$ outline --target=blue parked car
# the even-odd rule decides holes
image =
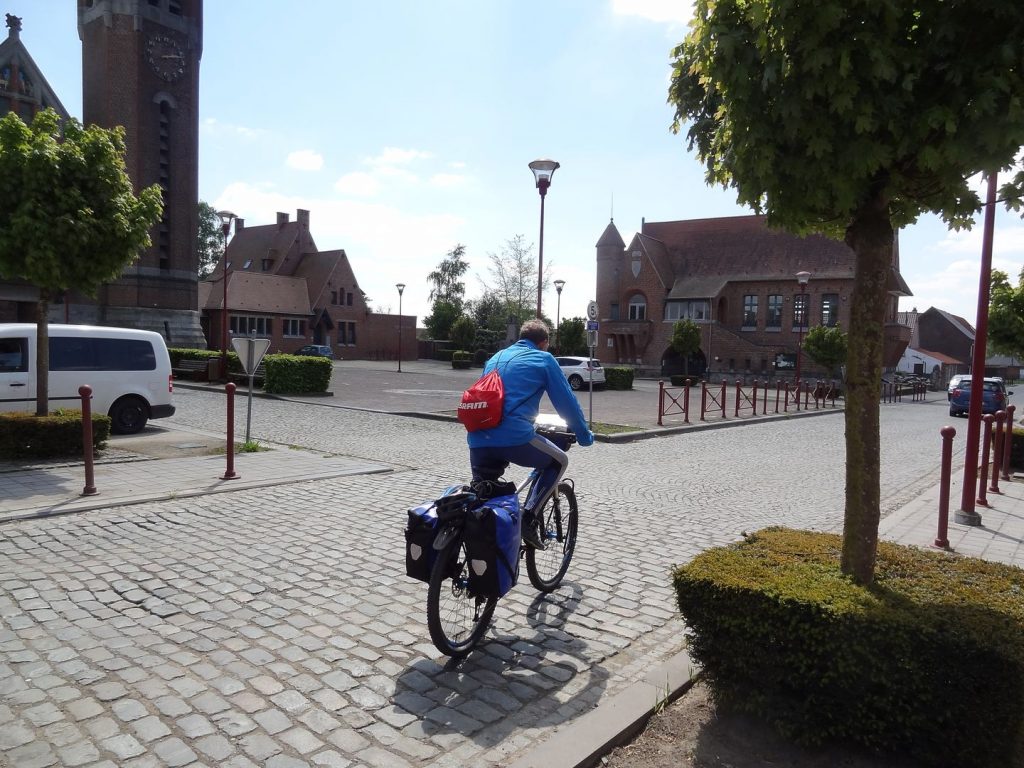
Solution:
[[[1008,395],[1012,395],[1013,391],[1007,392],[1002,379],[986,377],[983,381],[982,404],[982,414],[994,413],[1006,409]],[[971,395],[971,378],[965,378],[950,392],[949,407],[950,416],[967,415],[969,410]]]

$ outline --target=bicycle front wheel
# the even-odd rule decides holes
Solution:
[[[525,556],[527,571],[531,584],[542,593],[549,593],[559,586],[571,562],[576,544],[578,525],[578,507],[573,487],[567,483],[561,483],[542,511],[543,530],[541,535],[547,547],[543,550],[528,548]]]
[[[449,656],[458,658],[468,654],[484,634],[490,622],[498,599],[473,596],[469,591],[469,564],[461,532],[451,540],[439,553],[431,573],[428,590],[427,605],[428,626],[432,642],[439,651]]]

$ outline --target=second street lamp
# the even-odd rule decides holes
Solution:
[[[550,185],[553,174],[560,166],[558,162],[548,159],[541,159],[531,162],[529,166],[534,175],[536,183],[541,199],[540,227],[538,265],[538,282],[536,316],[539,320],[542,316],[543,270],[544,220],[544,203],[547,190]]]
[[[802,336],[808,310],[806,296],[806,286],[812,273],[805,271],[801,271],[795,274],[801,289],[800,298],[800,305],[798,335],[798,348],[795,377],[796,379],[798,403],[799,402],[801,377],[802,345]]]
[[[561,354],[559,328],[560,330],[560,297],[566,281],[562,280],[555,280],[553,283],[555,287],[557,295],[556,316],[555,345],[556,352]]]
[[[399,283],[395,285],[399,295],[398,331],[398,372],[401,373],[402,347],[402,296],[405,288],[405,284]]]
[[[238,217],[232,212],[223,209],[215,214],[220,218],[224,246],[221,278],[223,291],[222,290],[221,345],[221,377],[227,380],[228,369],[227,364],[227,345],[229,320],[228,299],[228,271],[229,263],[227,259],[227,245],[232,221]]]

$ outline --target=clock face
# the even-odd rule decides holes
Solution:
[[[148,62],[158,76],[169,83],[177,79],[183,74],[185,66],[185,58],[181,47],[176,41],[169,37],[161,35],[150,37],[146,45],[146,57]]]

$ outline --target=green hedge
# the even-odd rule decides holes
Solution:
[[[700,664],[717,700],[728,708],[755,715],[801,745],[848,740],[883,753],[910,754],[925,765],[971,768],[1024,765],[1024,570],[1007,565],[880,542],[875,583],[869,588],[856,586],[838,570],[842,539],[836,535],[770,528],[731,546],[706,551],[672,574],[679,607],[690,631],[690,655]]]
[[[634,369],[627,367],[609,367],[605,366],[606,388],[614,390],[631,390],[633,386],[634,374]]]
[[[329,386],[333,367],[331,360],[323,357],[277,354],[264,356],[263,363],[266,372],[263,387],[265,392],[279,394],[305,394],[326,392]]]
[[[1011,442],[1010,461],[1011,467],[1020,470],[1024,470],[1024,428],[1019,428],[1015,426],[1013,430],[1013,434]]]
[[[19,460],[30,458],[82,457],[83,453],[82,410],[61,408],[44,417],[38,417],[30,413],[0,413],[0,460]],[[93,448],[97,451],[105,446],[110,433],[111,420],[107,415],[92,413]]]
[[[472,367],[473,363],[473,356],[470,352],[461,350],[453,351],[452,360],[452,365],[453,369],[468,369]]]

